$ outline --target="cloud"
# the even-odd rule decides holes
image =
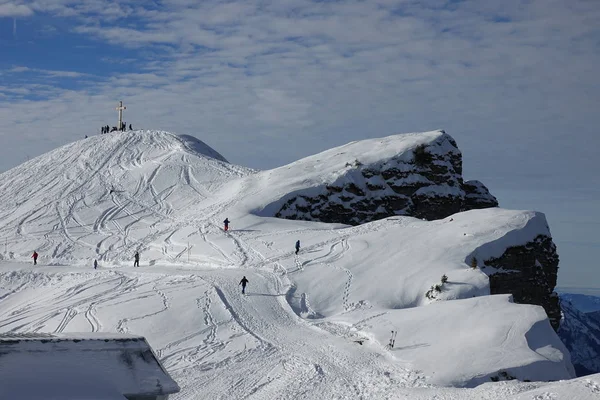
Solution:
[[[30,16],[34,14],[33,10],[29,7],[23,4],[18,4],[11,2],[7,2],[9,3],[4,3],[0,4],[0,17],[14,17],[12,18],[21,17],[26,17]]]
[[[476,147],[485,131],[485,141],[504,150],[500,158],[511,168],[539,168],[536,163],[524,164],[530,145],[552,139],[552,145],[541,146],[540,157],[550,160],[561,154],[561,146],[572,146],[561,134],[572,129],[591,142],[598,143],[585,124],[592,123],[598,98],[596,66],[599,62],[597,21],[600,17],[599,7],[588,1],[516,1],[472,1],[450,2],[399,0],[328,2],[295,1],[265,2],[175,1],[162,3],[118,2],[95,0],[33,0],[30,8],[65,21],[54,38],[59,43],[60,35],[73,35],[88,41],[74,46],[78,50],[98,46],[98,58],[86,60],[99,68],[88,70],[85,64],[69,66],[72,71],[54,71],[29,64],[29,71],[13,83],[36,94],[14,98],[28,103],[26,108],[15,105],[8,118],[12,121],[36,120],[30,127],[46,133],[45,112],[61,104],[78,110],[81,120],[97,126],[110,119],[114,101],[123,98],[129,105],[126,114],[136,124],[188,133],[207,132],[216,148],[246,138],[245,132],[252,132],[252,146],[226,153],[230,159],[253,167],[271,167],[346,141],[407,131],[447,128],[467,150],[477,149],[475,158],[467,161],[486,166],[490,159]],[[80,136],[78,127],[70,123],[61,130],[64,140]],[[507,136],[527,144],[512,151]],[[29,87],[46,82],[54,90]],[[282,148],[260,157],[270,145]],[[583,168],[586,156],[572,162]],[[305,138],[289,146],[289,139]]]
[[[250,106],[257,120],[270,124],[277,125],[282,127],[299,126],[305,126],[310,124],[309,111],[311,107],[309,102],[303,100],[284,90],[272,89],[256,89],[256,101]]]
[[[52,77],[75,78],[79,78],[89,76],[89,74],[79,72],[71,71],[49,70],[42,69],[36,68],[31,68],[23,66],[14,66],[5,72],[16,74],[17,73],[33,73],[43,75],[47,77]]]

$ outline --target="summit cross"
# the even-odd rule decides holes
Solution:
[[[119,105],[116,109],[118,112],[118,117],[119,119],[117,127],[118,130],[122,130],[122,118],[123,110],[127,109],[125,108],[127,107],[123,106],[123,102],[121,101],[120,100]]]

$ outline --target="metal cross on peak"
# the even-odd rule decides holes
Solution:
[[[123,102],[121,101],[119,102],[119,106],[115,109],[118,110],[118,115],[119,117],[117,129],[120,130],[122,129],[122,118],[123,110],[127,109],[125,108],[127,107],[123,106]]]

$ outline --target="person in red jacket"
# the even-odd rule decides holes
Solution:
[[[38,265],[37,264],[38,253],[35,251],[34,250],[32,257],[34,261],[34,265]]]

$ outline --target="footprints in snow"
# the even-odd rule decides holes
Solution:
[[[210,328],[209,332],[204,342],[208,343],[214,342],[217,334],[218,326],[215,321],[211,312],[210,311],[210,307],[212,302],[211,295],[212,287],[205,291],[203,299],[200,298],[196,299],[197,304],[204,314],[204,321],[206,326]]]
[[[600,395],[600,384],[597,383],[597,382],[587,379],[589,380],[586,380],[585,386],[590,389],[592,393],[599,395]]]
[[[354,304],[349,303],[349,299],[351,286],[353,279],[353,275],[351,271],[346,268],[342,267],[335,267],[341,269],[346,273],[347,277],[342,296],[342,304],[345,311],[348,311],[352,309]],[[346,251],[350,249],[347,239],[342,239],[341,242],[338,242],[333,245],[332,246],[329,254],[333,253],[335,247],[341,244],[342,250],[339,254],[334,256],[332,259],[334,261],[340,259]]]
[[[350,294],[351,282],[352,284],[353,277],[352,273],[347,269],[344,269],[348,277],[348,279],[346,282],[342,298],[342,303],[345,311],[351,310],[351,306],[348,302]]]

